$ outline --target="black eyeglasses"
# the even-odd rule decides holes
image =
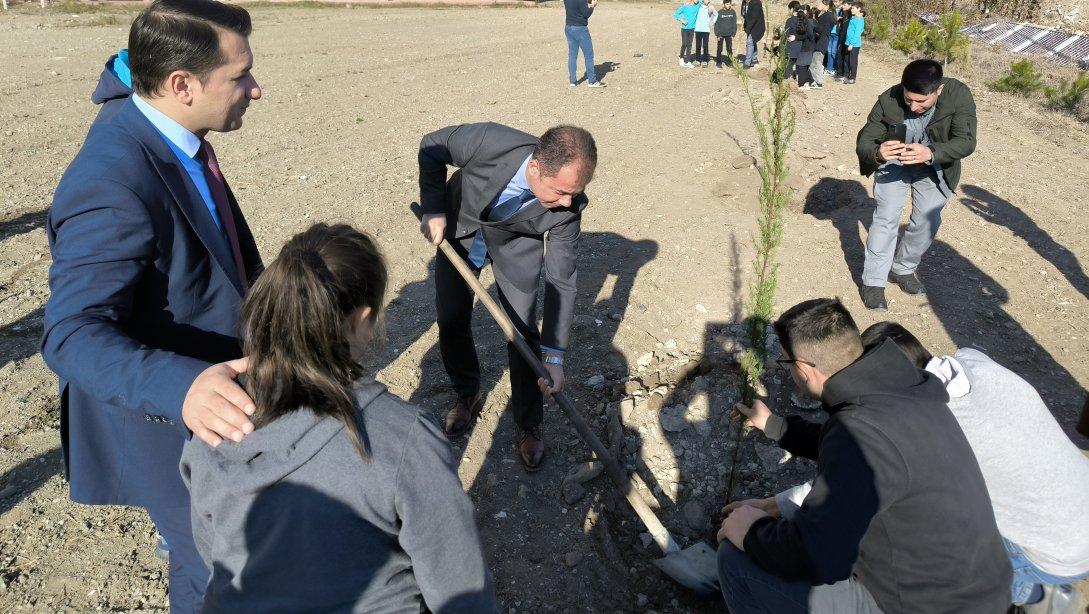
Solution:
[[[783,358],[775,360],[779,365],[785,367],[785,366],[793,363],[804,364],[813,367],[818,366],[814,363],[809,361],[798,359],[781,359]]]

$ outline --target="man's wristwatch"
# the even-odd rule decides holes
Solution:
[[[559,366],[563,366],[564,362],[562,356],[554,354],[545,354],[544,363]]]

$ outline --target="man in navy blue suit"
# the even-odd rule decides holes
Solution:
[[[248,287],[263,269],[256,244],[205,135],[239,129],[247,106],[262,93],[250,71],[254,60],[249,47],[250,16],[244,9],[212,0],[156,0],[135,19],[130,30],[128,49],[134,93],[109,117],[97,123],[58,185],[49,218],[48,235],[53,256],[42,353],[60,382],[63,447],[72,500],[82,503],[143,506],[170,546],[170,603],[172,612],[199,612],[208,573],[193,544],[188,494],[177,469],[184,440],[195,435],[214,447],[225,438],[239,441],[252,431],[253,403],[233,378],[246,369],[236,331],[238,309]]]

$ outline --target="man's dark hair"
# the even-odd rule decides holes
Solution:
[[[773,325],[782,347],[788,358],[804,360],[815,363],[820,371],[829,377],[855,361],[862,353],[862,345],[857,327],[850,313],[838,298],[824,298],[805,301],[787,309]]]
[[[918,94],[930,95],[942,85],[943,72],[942,65],[937,61],[930,59],[920,59],[911,62],[906,66],[902,74],[901,85],[906,91]]]
[[[788,10],[793,11],[800,6],[800,2],[797,0],[791,0],[788,5]]]
[[[555,176],[561,168],[573,162],[580,162],[580,179],[588,183],[592,177],[596,167],[597,157],[596,144],[591,134],[584,129],[569,125],[560,125],[551,128],[542,135],[532,157],[539,162],[543,176],[550,177]]]
[[[861,340],[866,352],[879,344],[890,338],[908,357],[917,368],[924,369],[933,356],[914,335],[898,323],[883,321],[868,327],[861,335]]]
[[[250,15],[243,7],[213,0],[156,0],[137,16],[130,28],[128,45],[133,88],[140,96],[155,96],[170,73],[177,70],[192,72],[203,84],[211,72],[226,62],[220,48],[218,29],[231,31],[248,38],[252,28]]]

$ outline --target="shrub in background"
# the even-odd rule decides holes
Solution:
[[[905,26],[898,31],[891,41],[890,44],[893,48],[900,51],[906,55],[927,50],[928,28],[918,19],[912,18]]]
[[[987,84],[989,88],[998,92],[1013,93],[1023,96],[1030,96],[1043,87],[1042,76],[1036,71],[1034,63],[1028,59],[1011,62],[1009,73],[1005,76]]]
[[[1089,90],[1089,73],[1081,70],[1072,82],[1061,78],[1059,87],[1055,88],[1049,86],[1044,89],[1045,95],[1051,107],[1073,114],[1077,113]]]
[[[970,47],[970,39],[960,31],[964,26],[963,18],[955,8],[951,13],[942,15],[938,26],[930,27],[927,34],[927,45],[929,52],[945,65],[958,60],[967,60]]]

